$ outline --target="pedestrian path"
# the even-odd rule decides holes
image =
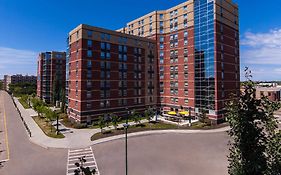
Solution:
[[[66,138],[61,139],[57,139],[46,136],[40,128],[31,117],[37,113],[33,109],[25,110],[18,100],[18,99],[14,98],[16,104],[18,108],[22,115],[23,119],[26,123],[31,131],[30,141],[45,148],[64,148],[73,149],[86,147],[101,143],[123,138],[125,134],[110,137],[101,139],[95,141],[91,141],[91,136],[102,131],[99,128],[95,129],[80,129],[68,128],[64,126],[59,121],[59,128]],[[184,134],[205,133],[209,133],[224,132],[230,129],[228,127],[224,127],[224,128],[208,130],[168,130],[146,131],[128,134],[128,137],[132,137],[144,135],[158,134],[179,133]],[[113,126],[103,128],[103,130],[110,130],[115,128]],[[145,119],[140,121],[140,123],[144,123],[149,122]],[[116,128],[122,128],[124,124],[119,124]],[[137,124],[135,122],[129,122],[130,126]],[[155,116],[154,118],[153,120],[155,120]]]
[[[89,168],[91,172],[95,169],[96,171],[95,175],[100,175],[96,161],[93,151],[91,147],[86,147],[88,148],[76,149],[69,149],[68,152],[67,169],[66,175],[73,175],[75,174],[75,170],[79,168],[75,165],[76,162],[80,163],[79,158],[83,158],[86,160],[83,164],[84,169],[85,168],[89,167]]]

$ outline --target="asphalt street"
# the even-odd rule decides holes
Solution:
[[[18,113],[16,110],[10,97],[6,92],[0,91],[0,105],[5,107],[6,114],[7,120],[8,140],[10,153],[10,160],[4,163],[4,167],[0,168],[0,174],[3,175],[58,175],[65,175],[66,173],[67,150],[61,149],[46,149],[31,143]],[[5,103],[5,105],[2,104]]]
[[[167,134],[144,136],[134,137],[128,139],[128,174],[133,175],[227,175],[227,169],[228,163],[227,159],[228,151],[227,143],[229,138],[225,132],[220,133],[188,134]],[[122,139],[93,146],[93,151],[95,155],[100,172],[103,175],[125,175],[125,141]]]

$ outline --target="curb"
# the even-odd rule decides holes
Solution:
[[[164,130],[146,131],[142,131],[133,133],[129,133],[128,136],[129,137],[147,136],[152,135],[172,134],[193,134],[216,133],[225,132],[229,130],[229,129],[228,125],[227,127],[217,129],[209,130]],[[121,139],[122,139],[126,136],[123,134],[119,134],[121,135],[111,136],[113,137],[102,138],[91,142],[93,142],[92,146],[93,145],[95,145],[104,143]]]

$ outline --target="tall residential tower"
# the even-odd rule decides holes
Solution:
[[[65,88],[66,65],[66,53],[64,52],[59,52],[53,51],[51,52],[44,52],[40,53],[38,57],[37,78],[37,96],[43,100],[47,103],[51,103],[55,104],[57,102],[55,101],[60,101],[64,100]]]
[[[128,110],[127,108],[139,111],[143,111],[147,108],[157,104],[157,83],[158,85],[157,73],[156,46],[154,40],[113,31],[82,24],[70,31],[68,41],[67,66],[67,82],[68,114],[69,118],[77,122],[86,123],[90,123],[101,115],[115,113],[119,115],[127,114]]]
[[[160,106],[163,112],[167,111],[190,110],[196,114],[206,112],[209,117],[214,120],[220,120],[224,118],[224,112],[225,102],[231,99],[231,94],[238,94],[240,82],[239,43],[238,6],[230,0],[190,0],[166,10],[155,11],[127,23],[127,27],[117,30],[120,32],[150,38],[155,40],[157,44],[158,56],[158,67],[160,102]]]

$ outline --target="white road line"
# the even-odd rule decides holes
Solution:
[[[69,158],[68,159],[69,155],[69,149],[68,152],[67,163],[66,167],[67,167],[66,171],[67,169],[66,173],[68,174],[68,170]]]
[[[92,147],[90,147],[90,148],[92,152],[93,157],[95,162],[96,167],[96,171],[98,175],[100,175],[100,174],[96,160],[93,152]]]
[[[83,164],[83,165],[91,163],[94,163],[95,165],[95,161],[88,161],[84,163]],[[68,164],[68,166],[77,166],[74,164]]]
[[[91,154],[93,152],[90,151],[86,151],[88,152],[83,152],[75,153],[71,153],[71,155],[76,155],[87,154]]]
[[[67,169],[69,170],[74,170],[78,168],[76,167],[72,167],[72,168]],[[95,168],[97,166],[86,166],[90,168]]]
[[[71,153],[83,151],[89,150],[90,152],[90,149],[88,148],[83,149],[71,150],[69,152]]]
[[[69,159],[76,159],[81,157],[81,155],[77,155],[73,156],[69,156]],[[89,154],[85,155],[85,157],[91,157],[92,155],[93,154]]]

